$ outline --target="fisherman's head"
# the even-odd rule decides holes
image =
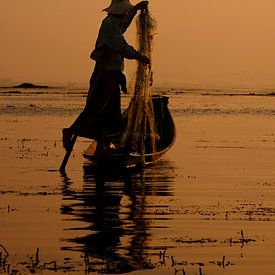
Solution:
[[[126,14],[134,7],[130,2],[129,0],[112,0],[111,5],[102,11],[105,11],[110,14],[115,15],[119,17],[123,17]]]

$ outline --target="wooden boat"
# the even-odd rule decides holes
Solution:
[[[168,102],[169,98],[166,96],[161,96],[157,95],[152,97],[153,106],[154,112],[154,117],[157,137],[156,142],[156,149],[154,153],[150,145],[149,147],[149,141],[144,144],[148,144],[145,148],[145,155],[143,156],[140,154],[133,152],[124,152],[117,150],[115,144],[111,142],[104,144],[105,148],[102,150],[97,150],[98,144],[96,141],[93,141],[89,147],[84,153],[83,157],[91,161],[93,165],[98,166],[108,167],[115,168],[128,168],[147,165],[155,162],[159,160],[172,146],[175,140],[175,126],[170,112],[168,108]]]

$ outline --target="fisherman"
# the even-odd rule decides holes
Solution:
[[[90,85],[84,109],[70,127],[63,129],[63,145],[66,151],[71,151],[73,146],[73,136],[81,136],[91,138],[97,140],[101,140],[106,136],[120,131],[122,126],[122,122],[120,100],[120,90],[127,94],[126,82],[126,78],[123,73],[124,65],[124,58],[137,60],[145,65],[150,63],[149,58],[142,55],[127,43],[123,35],[131,23],[138,11],[142,11],[148,8],[148,1],[142,1],[133,6],[128,0],[112,0],[111,5],[107,8],[103,10],[108,13],[101,26],[96,43],[95,48],[89,57],[96,62],[90,81]]]

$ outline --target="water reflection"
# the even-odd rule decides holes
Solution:
[[[84,165],[83,185],[80,190],[74,189],[74,184],[69,177],[63,174],[63,197],[61,211],[67,227],[64,229],[70,231],[72,237],[65,240],[65,244],[61,249],[75,251],[82,251],[85,255],[85,263],[88,267],[88,271],[96,271],[106,273],[122,273],[142,269],[154,268],[150,257],[159,253],[160,247],[152,244],[153,235],[151,230],[158,227],[157,221],[160,217],[155,213],[160,203],[160,198],[164,196],[173,196],[173,185],[174,175],[173,168],[169,162],[164,161],[155,166],[142,171],[120,172],[110,172],[96,170],[88,165]]]

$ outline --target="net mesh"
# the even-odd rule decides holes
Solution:
[[[134,152],[144,156],[147,151],[153,154],[156,150],[156,136],[154,120],[154,113],[151,92],[153,79],[153,75],[151,67],[152,62],[150,62],[150,65],[144,65],[139,62],[137,68],[135,77],[134,94],[130,102],[128,110],[128,120],[125,132],[121,140],[121,145],[130,152]],[[136,21],[137,25],[137,46],[140,54],[147,56],[152,61],[152,52],[153,37],[156,31],[156,22],[152,17],[148,10],[145,10],[138,16]]]

